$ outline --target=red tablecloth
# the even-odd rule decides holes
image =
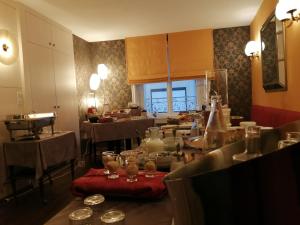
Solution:
[[[126,175],[125,171],[121,169],[118,171],[121,176],[117,179],[107,179],[106,174],[105,176],[102,169],[90,169],[85,175],[77,179],[72,182],[71,190],[74,195],[84,197],[89,195],[98,193],[102,194],[106,196],[119,196],[139,198],[150,198],[155,199],[163,197],[166,194],[167,190],[162,180],[167,173],[161,172],[157,172],[154,178],[146,178],[144,175],[144,171],[139,171],[138,180],[137,182],[133,182],[131,183],[126,181]]]

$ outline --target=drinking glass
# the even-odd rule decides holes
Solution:
[[[106,151],[102,152],[102,161],[104,168],[104,174],[107,175],[109,174],[109,170],[107,168],[107,163],[112,160],[113,160],[115,153],[112,151]]]
[[[233,160],[238,161],[245,161],[261,156],[261,128],[258,126],[248,126],[246,129],[245,139],[246,145],[246,150],[242,153],[233,155]]]
[[[296,142],[300,142],[300,132],[286,132],[286,136],[287,140],[292,140]]]
[[[107,176],[108,179],[115,179],[119,178],[119,174],[117,173],[117,169],[118,170],[120,165],[119,163],[119,159],[118,154],[110,154],[109,157],[110,157],[106,164],[107,170],[108,168],[109,174]]]
[[[149,156],[145,158],[144,171],[145,169],[145,177],[147,178],[151,178],[155,177],[156,169],[156,157],[152,156]]]
[[[138,155],[142,155],[140,154],[144,153],[140,150],[125,150],[120,153],[120,157],[121,165],[124,169],[128,163],[128,162],[133,161],[135,162],[138,161]]]
[[[137,177],[139,169],[138,168],[137,161],[133,162],[135,161],[129,161],[127,165],[126,166],[127,179],[125,180],[128,182],[136,182],[138,181]]]
[[[248,126],[246,130],[246,148],[247,154],[251,154],[254,156],[260,156],[261,154],[261,128],[258,126]]]

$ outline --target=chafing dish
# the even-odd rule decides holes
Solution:
[[[51,112],[52,113],[37,113],[25,115],[19,116],[21,115],[15,116],[8,116],[8,119],[4,121],[7,129],[9,131],[11,140],[14,141],[22,139],[31,137],[33,139],[40,139],[39,135],[42,130],[43,127],[51,126],[51,133],[54,134],[55,113]],[[14,131],[18,131],[19,130],[24,130],[29,132],[26,136],[19,137],[15,137],[14,135]]]

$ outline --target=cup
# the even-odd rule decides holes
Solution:
[[[279,140],[278,143],[278,149],[281,149],[294,144],[298,142],[299,141],[293,140]]]
[[[247,126],[246,129],[245,139],[246,145],[246,150],[242,153],[233,155],[233,160],[236,161],[245,161],[261,156],[261,128],[258,126]]]
[[[126,181],[132,183],[132,182],[136,182],[138,181],[137,177],[139,169],[138,168],[137,161],[133,162],[135,161],[129,161],[127,165],[126,166],[126,172],[127,176]]]
[[[286,139],[288,140],[292,140],[298,142],[300,142],[300,132],[286,132]]]
[[[155,177],[156,169],[156,157],[150,156],[149,156],[145,158],[144,171],[145,169],[145,177],[147,178],[151,178]]]
[[[107,168],[107,163],[112,160],[113,160],[115,153],[112,151],[106,151],[102,152],[102,161],[104,168],[104,174],[107,175],[109,174],[109,170]]]
[[[119,178],[119,173],[118,175],[117,171],[119,168],[120,167],[118,154],[111,154],[109,155],[109,159],[106,163],[106,166],[109,172],[107,175],[107,178],[110,179],[115,179]]]
[[[260,156],[261,154],[261,128],[258,126],[248,126],[246,129],[246,148],[247,154],[251,154],[254,156]]]

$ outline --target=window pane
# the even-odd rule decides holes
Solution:
[[[173,81],[172,84],[172,91],[173,111],[176,112],[183,111],[196,110],[196,81],[194,80],[187,80],[183,81]]]
[[[165,82],[161,83],[153,83],[145,84],[144,87],[144,103],[145,109],[149,112],[166,112],[168,111],[168,107],[167,88],[167,84],[168,83]]]

